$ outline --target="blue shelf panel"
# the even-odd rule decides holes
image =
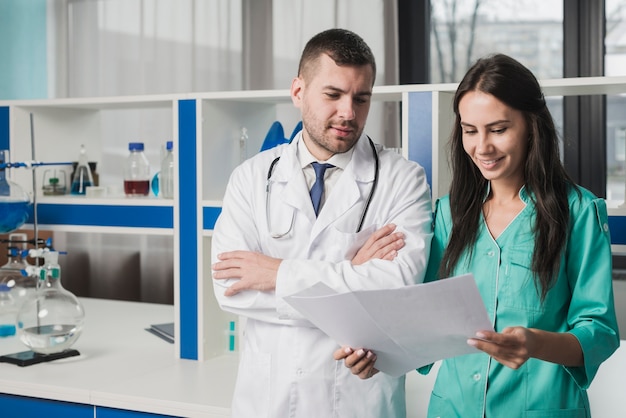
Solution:
[[[113,227],[158,228],[173,228],[173,208],[169,206],[137,206],[60,204],[38,203],[37,210],[38,224],[57,225],[69,225]],[[29,224],[33,222],[32,216],[28,220]]]
[[[432,172],[433,168],[432,155],[432,133],[433,129],[432,122],[432,92],[414,92],[409,93],[408,146],[408,159],[417,162],[424,168],[429,186],[432,190]]]
[[[0,106],[0,149],[4,150],[8,150],[10,141],[9,142],[10,134],[9,111],[9,107],[5,106]]]
[[[198,212],[197,185],[197,130],[196,100],[179,100],[178,105],[178,117],[179,149],[177,165],[179,169],[179,222],[180,228],[179,243],[180,267],[179,271],[180,279],[179,299],[180,357],[184,359],[197,360],[198,356],[198,260],[198,223],[197,216]]]
[[[220,215],[222,208],[220,207],[203,207],[203,230],[213,230],[218,217]]]
[[[610,216],[608,218],[611,237],[611,243],[614,245],[626,245],[626,216]]]

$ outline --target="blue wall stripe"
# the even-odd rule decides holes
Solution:
[[[610,231],[611,239],[611,243],[615,245],[626,245],[626,216],[609,216],[608,219]]]
[[[104,205],[84,205],[37,203],[37,212],[38,224],[63,225],[101,226],[110,227],[133,227],[156,228],[173,228],[173,208],[169,206],[126,206]],[[28,222],[33,223],[32,214]]]
[[[203,230],[213,230],[216,222],[221,212],[222,208],[220,207],[203,207]]]
[[[4,106],[0,106],[0,150],[10,150],[10,139],[9,141],[10,136],[9,111],[9,107]]]
[[[178,103],[179,121],[178,127],[179,131],[178,158],[177,164],[179,171],[179,216],[180,234],[179,238],[180,248],[180,302],[179,306],[180,330],[180,350],[181,358],[198,360],[198,354],[198,257],[198,237],[199,231],[197,223],[198,200],[197,195],[196,130],[196,100],[181,100]]]
[[[432,92],[409,92],[408,108],[408,132],[409,140],[408,159],[418,163],[424,168],[429,186],[432,188],[432,134],[433,130],[432,123]]]

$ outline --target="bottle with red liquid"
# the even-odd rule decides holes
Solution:
[[[150,172],[150,167],[149,162],[144,153],[144,144],[140,142],[131,142],[128,147],[129,151],[129,155],[127,158],[124,171],[124,190],[126,195],[131,197],[140,196],[146,196],[149,194]]]

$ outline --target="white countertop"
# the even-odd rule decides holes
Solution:
[[[80,352],[80,356],[22,367],[6,363],[0,363],[0,392],[4,393],[147,412],[182,416],[205,417],[230,417],[230,405],[236,374],[237,356],[227,354],[204,362],[176,359],[173,345],[146,331],[151,324],[173,322],[173,306],[154,304],[81,298],[86,313],[84,331],[73,347]],[[0,338],[0,354],[4,355],[27,350],[17,337]]]
[[[81,298],[86,312],[86,324],[81,336],[73,347],[80,352],[80,356],[24,367],[0,362],[0,393],[12,394],[130,410],[187,417],[229,417],[238,360],[236,355],[228,354],[203,362],[175,358],[174,345],[166,342],[144,330],[152,324],[173,322],[173,306],[165,305]],[[626,411],[621,393],[626,384],[626,341],[622,340],[622,346],[600,369],[589,391],[593,415],[597,418],[612,418],[616,411]],[[429,395],[436,375],[434,371],[426,377],[413,372],[407,375],[407,411],[410,418],[425,417]],[[0,338],[0,355],[24,351],[28,349],[16,337]]]

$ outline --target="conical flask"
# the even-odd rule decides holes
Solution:
[[[4,163],[9,163],[8,150],[0,150],[0,233],[7,233],[17,229],[25,223],[28,218],[31,203],[30,198],[19,185],[11,181],[8,177],[8,169],[1,168]]]
[[[76,167],[72,180],[71,190],[71,194],[76,195],[86,195],[86,187],[93,186],[93,178],[91,170],[89,166],[85,146],[81,144],[81,149],[79,155],[78,164]]]
[[[40,279],[40,285],[35,294],[24,302],[18,311],[17,322],[18,333],[20,340],[34,352],[41,354],[51,354],[63,352],[73,345],[81,335],[84,323],[84,308],[77,298],[70,292],[64,289],[61,284],[60,266],[58,264],[58,252],[50,251],[44,253],[45,265],[39,269]]]

